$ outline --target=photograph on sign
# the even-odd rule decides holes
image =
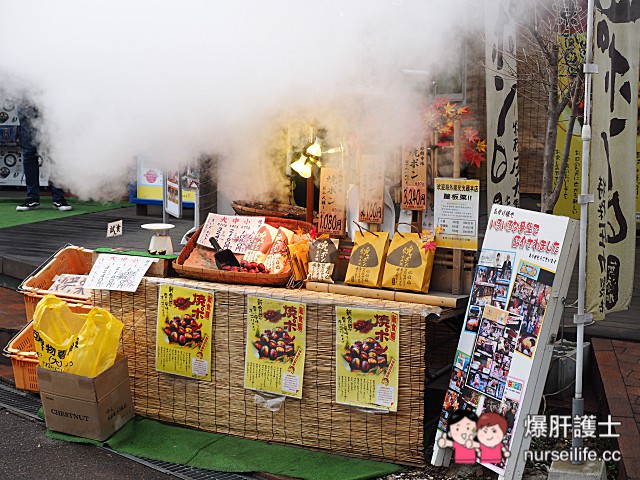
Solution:
[[[212,380],[211,366],[212,328],[212,323],[214,304],[214,293],[210,292],[165,284],[161,284],[159,288],[155,362],[157,371],[202,380]]]
[[[545,318],[568,226],[568,219],[509,207],[494,205],[490,216],[471,291],[470,298],[456,353],[453,360],[453,366],[438,425],[439,437],[449,432],[451,421],[460,422],[458,411],[468,409],[479,416],[484,413],[496,413],[506,419],[503,446],[510,450],[522,402],[531,376],[535,373],[532,369],[539,343],[539,337]],[[482,464],[502,475],[509,460],[502,459],[498,462]],[[440,448],[436,443],[434,454],[435,459]],[[528,395],[533,394],[533,384]]]
[[[306,349],[306,305],[289,301],[249,296],[247,300],[248,305],[245,362],[244,388],[301,399]]]
[[[337,326],[336,339],[336,403],[381,410],[397,411],[398,399],[399,343],[399,312],[393,311],[358,309],[336,307]]]
[[[454,179],[436,178],[435,183],[434,206],[434,223],[436,227],[436,239],[439,247],[459,249],[477,250],[479,203],[480,193],[479,180]]]
[[[164,207],[166,212],[174,217],[178,218],[182,218],[182,188],[180,180],[180,172],[177,170],[169,171],[165,172],[166,181],[164,185],[165,191],[164,197],[165,203]]]

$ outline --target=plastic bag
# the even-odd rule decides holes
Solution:
[[[40,367],[90,377],[95,377],[114,364],[123,327],[123,323],[106,310],[95,307],[87,314],[77,314],[71,311],[66,303],[53,295],[47,295],[37,305],[33,318],[34,336]]]

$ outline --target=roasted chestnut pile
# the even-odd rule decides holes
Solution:
[[[250,273],[270,273],[269,269],[267,269],[263,263],[248,262],[244,261],[244,260],[240,262],[240,266],[223,265],[222,269],[228,271]]]
[[[364,342],[358,340],[345,351],[343,357],[350,367],[351,371],[367,373],[372,371],[377,373],[386,369],[388,363],[386,351],[388,347],[383,347],[378,341],[371,337],[367,337]]]
[[[262,332],[252,344],[258,352],[260,358],[275,360],[288,361],[295,353],[295,343],[294,345],[295,336],[290,336],[288,332],[281,327],[277,327],[272,330],[268,329]]]
[[[182,316],[174,316],[172,320],[166,319],[165,322],[164,332],[167,336],[170,344],[177,344],[181,346],[186,346],[190,348],[199,345],[202,341],[202,323],[198,323],[194,317],[188,313]]]

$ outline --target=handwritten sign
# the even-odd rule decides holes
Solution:
[[[324,168],[321,170],[320,187],[320,198],[319,215],[318,232],[337,235],[344,235],[345,229],[345,222],[346,196],[344,178],[344,171],[332,168]]]
[[[142,278],[152,263],[156,262],[158,259],[145,257],[109,254],[100,254],[93,266],[84,285],[85,289],[111,290],[118,291],[135,292]]]
[[[423,145],[411,152],[403,151],[402,160],[402,208],[406,210],[414,210],[425,211],[427,206],[427,150],[426,145]]]
[[[259,229],[264,223],[265,217],[233,216],[229,216],[210,213],[209,214],[196,243],[209,248],[213,247],[208,239],[215,237],[222,249],[229,249],[238,254],[245,254],[253,238]]]
[[[66,294],[76,295],[86,297],[90,297],[91,292],[84,287],[85,283],[87,279],[87,275],[71,274],[61,274],[54,277],[53,284],[47,289],[50,291]]]
[[[384,162],[380,155],[362,155],[360,163],[359,213],[359,221],[374,224],[382,224],[384,212]]]

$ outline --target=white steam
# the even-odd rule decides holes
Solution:
[[[4,21],[1,30],[0,82],[7,87],[26,89],[43,111],[43,143],[54,162],[56,182],[84,198],[114,198],[123,195],[136,156],[162,168],[192,163],[202,153],[221,154],[219,187],[231,199],[260,199],[278,189],[272,165],[262,161],[270,133],[291,119],[317,121],[334,135],[357,141],[362,149],[374,148],[376,143],[399,143],[414,138],[421,128],[419,104],[403,69],[425,69],[451,60],[458,53],[451,50],[452,40],[465,31],[462,16],[477,9],[475,1],[389,0],[273,0],[186,1],[149,0],[20,0],[1,0]]]

